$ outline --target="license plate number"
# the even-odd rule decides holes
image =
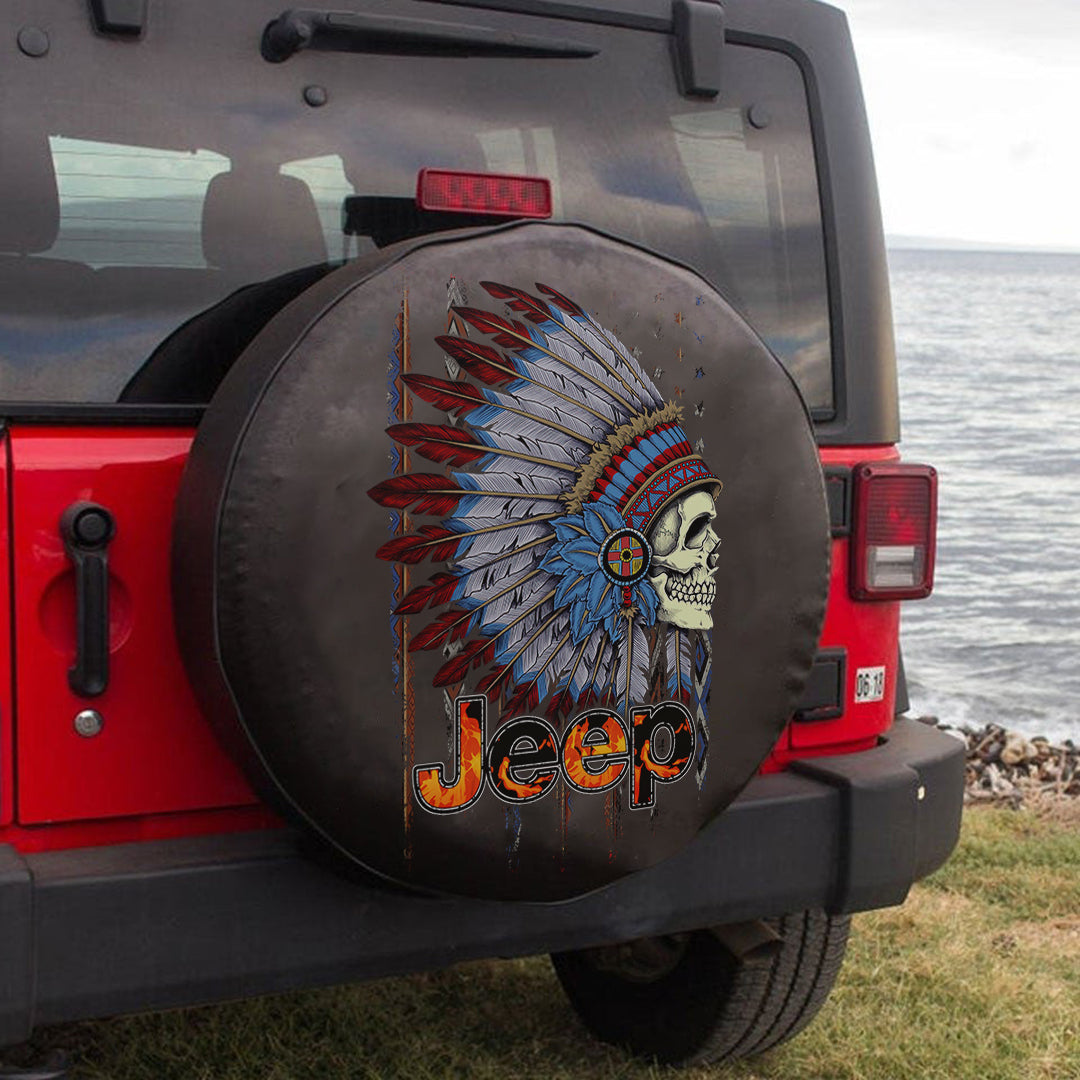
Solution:
[[[884,697],[886,666],[857,668],[855,680],[855,703],[862,703],[882,701]]]

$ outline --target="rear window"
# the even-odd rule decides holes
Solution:
[[[143,41],[118,43],[97,38],[58,1],[54,21],[72,23],[47,57],[5,65],[0,75],[5,103],[0,168],[0,399],[10,402],[141,403],[202,402],[257,327],[322,272],[394,238],[346,231],[348,199],[410,197],[422,167],[546,175],[553,183],[555,219],[585,222],[678,259],[710,279],[749,320],[792,373],[811,407],[821,415],[832,410],[833,394],[823,236],[804,82],[796,62],[779,52],[728,45],[724,55],[725,93],[715,102],[686,99],[677,89],[666,35],[566,22],[528,24],[593,44],[600,52],[588,59],[397,56],[310,50],[273,65],[258,54],[260,29],[280,12],[280,4],[238,3],[216,7],[212,34],[196,5],[177,4]],[[497,28],[521,27],[520,17],[485,10],[481,21]],[[416,5],[425,18],[460,19],[457,9]],[[167,353],[170,378],[145,377]],[[325,105],[306,104],[308,87],[318,87]]]

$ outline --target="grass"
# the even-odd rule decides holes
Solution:
[[[915,888],[904,907],[856,916],[846,964],[832,996],[817,1019],[799,1038],[751,1062],[675,1073],[591,1041],[570,1011],[545,958],[463,965],[440,973],[170,1013],[69,1025],[43,1030],[24,1053],[63,1048],[72,1053],[80,1080],[422,1080],[454,1077],[571,1080],[629,1078],[776,1080],[1080,1080],[1080,804],[1063,811],[974,808],[966,816],[960,847],[949,865]]]

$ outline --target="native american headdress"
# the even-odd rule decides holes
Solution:
[[[449,606],[411,640],[410,649],[442,648],[447,659],[434,678],[435,686],[455,686],[479,674],[475,691],[503,701],[503,714],[536,710],[547,700],[547,714],[568,714],[587,704],[609,703],[624,711],[658,697],[689,702],[703,693],[694,676],[695,653],[711,655],[708,638],[715,587],[702,561],[718,540],[696,561],[694,575],[670,568],[674,590],[706,612],[708,622],[691,629],[663,619],[664,602],[648,572],[659,561],[649,529],[662,522],[664,555],[686,541],[688,524],[668,510],[690,491],[708,490],[706,526],[720,482],[692,447],[681,425],[681,409],[664,399],[627,348],[570,299],[548,286],[536,285],[548,303],[516,288],[482,281],[483,288],[526,322],[470,307],[452,308],[463,324],[491,337],[491,346],[464,336],[443,335],[435,341],[475,383],[407,373],[401,377],[413,393],[457,419],[453,424],[401,423],[387,429],[393,440],[446,467],[447,473],[408,473],[385,480],[369,492],[380,505],[444,519],[384,543],[377,553],[381,559],[416,565],[426,557],[449,566],[403,597],[396,615]],[[696,552],[704,541],[699,520]]]

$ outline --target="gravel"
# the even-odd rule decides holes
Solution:
[[[935,717],[918,717],[920,721],[931,724],[964,741],[966,748],[966,802],[1003,802],[1019,807],[1026,801],[1049,797],[1080,797],[1080,750],[1070,738],[1057,745],[1042,737],[1029,738],[998,724],[988,724],[979,729],[966,726],[957,728],[941,722]]]

